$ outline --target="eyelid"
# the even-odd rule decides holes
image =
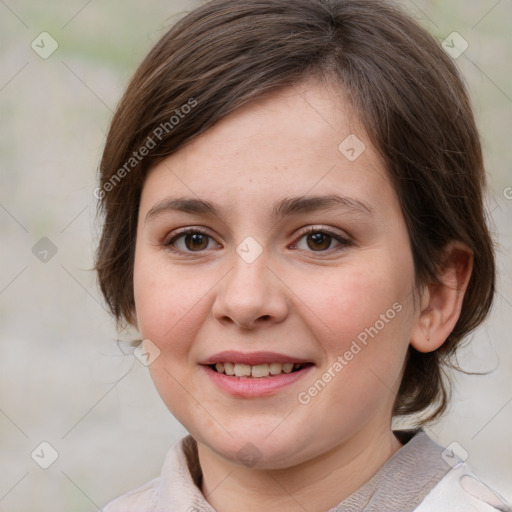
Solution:
[[[213,236],[207,232],[204,228],[193,227],[190,226],[174,232],[173,231],[172,235],[166,236],[162,241],[162,246],[167,249],[178,255],[199,255],[208,252],[207,250],[196,251],[192,251],[188,250],[184,251],[176,248],[173,245],[178,239],[188,234],[201,234],[207,236],[211,240],[218,244]]]
[[[300,240],[305,236],[312,233],[322,233],[327,235],[338,241],[339,245],[329,249],[321,251],[305,251],[318,255],[328,255],[333,252],[340,251],[350,246],[354,243],[350,236],[345,233],[341,233],[334,229],[319,225],[308,226],[300,230],[295,236],[295,241],[291,243],[294,248]],[[205,228],[199,227],[189,226],[173,232],[171,236],[167,236],[162,240],[162,245],[177,254],[196,255],[208,252],[207,249],[197,251],[181,250],[174,247],[173,243],[180,238],[188,234],[201,234],[206,236],[217,243],[214,237]]]
[[[330,249],[322,251],[306,251],[316,255],[327,255],[333,252],[340,251],[354,244],[354,242],[350,236],[345,233],[341,233],[336,230],[322,226],[309,226],[299,231],[299,232],[296,236],[296,241],[292,243],[294,247],[305,235],[313,233],[322,233],[330,236],[340,243],[339,245]]]
[[[202,234],[208,236],[213,239],[214,237],[210,234],[203,228],[196,227],[192,226],[189,226],[175,231],[163,238],[163,244],[166,245],[183,235],[192,233],[197,234],[195,233]]]
[[[296,236],[301,237],[307,234],[321,232],[332,236],[338,239],[340,239],[346,242],[352,242],[348,234],[324,226],[318,225],[314,225],[306,227],[299,231],[298,235]]]

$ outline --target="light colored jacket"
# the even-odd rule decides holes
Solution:
[[[427,495],[424,500],[416,510],[416,512],[498,512],[512,512],[512,507],[499,495],[475,476],[471,471],[467,464],[460,464],[460,466],[452,469],[448,473]]]
[[[512,512],[512,507],[501,497],[475,476],[469,467],[450,450],[444,449],[428,437],[423,430],[394,432],[405,444],[367,483],[341,503],[327,512]],[[176,443],[167,454],[160,476],[142,486],[115,499],[103,508],[103,512],[216,512],[206,500],[196,484],[200,470],[195,441],[191,436],[186,436]]]

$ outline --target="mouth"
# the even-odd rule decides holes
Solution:
[[[312,366],[312,363],[278,363],[280,362],[265,363],[253,365],[240,363],[226,362],[216,362],[218,363],[208,365],[208,367],[217,373],[232,377],[259,378],[267,378],[277,376],[283,374],[288,374],[297,372],[308,366]]]
[[[285,390],[306,377],[313,369],[316,363],[293,356],[268,352],[243,353],[236,351],[226,351],[216,354],[200,362],[200,366],[204,369],[205,374],[216,387],[229,395],[239,398],[254,398],[271,396]]]

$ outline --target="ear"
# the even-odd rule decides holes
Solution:
[[[411,345],[417,350],[424,353],[436,350],[444,343],[454,328],[460,315],[464,296],[470,279],[473,266],[473,253],[466,245],[460,242],[452,242],[446,247],[442,266],[438,276],[440,283],[436,283],[426,286],[422,293],[421,299],[420,314],[411,334]]]

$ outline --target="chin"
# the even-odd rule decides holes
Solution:
[[[269,435],[276,426],[275,421],[272,428],[253,429],[232,429],[229,434],[225,430],[221,433],[210,430],[203,433],[196,430],[189,430],[191,434],[196,440],[227,462],[244,467],[264,470],[289,468],[306,461],[313,456],[314,447],[311,439],[307,439],[304,433],[294,432],[289,429],[280,431],[278,435],[273,437]],[[298,453],[298,447],[307,447],[307,452],[304,448]]]

